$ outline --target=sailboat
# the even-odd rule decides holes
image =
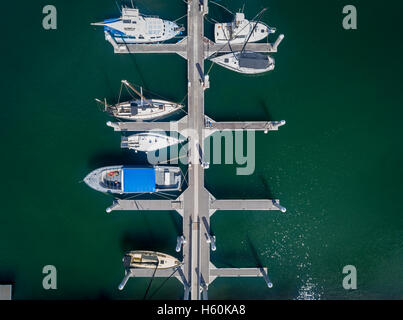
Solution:
[[[176,137],[158,133],[154,132],[147,132],[143,133],[138,133],[133,135],[127,136],[129,137],[122,136],[121,143],[121,147],[131,149],[136,151],[150,152],[166,148],[177,144],[184,140],[182,140]]]
[[[121,194],[148,193],[154,193],[168,191],[176,191],[180,190],[181,186],[182,173],[179,167],[163,166],[156,166],[151,168],[147,167],[138,167],[119,165],[117,166],[112,166],[104,167],[94,170],[85,177],[84,182],[90,187],[95,190],[106,193]]]
[[[256,74],[270,71],[275,68],[275,60],[270,56],[259,53],[248,51],[241,51],[237,52],[234,52],[218,56],[210,59],[211,61],[228,69],[232,70],[236,72],[247,74]]]
[[[176,270],[175,269],[179,268],[182,264],[179,260],[174,257],[160,252],[140,250],[127,252],[122,259],[125,270],[125,275],[122,281],[119,286],[119,290],[123,290],[128,281],[130,277],[134,277],[136,272],[135,270],[145,269],[146,270],[153,271],[152,277],[154,277],[157,271],[157,270],[170,269],[174,269],[174,273]]]
[[[160,99],[148,99],[144,97],[142,88],[140,88],[140,92],[126,80],[122,80],[122,84],[133,91],[133,92],[139,96],[139,99],[131,100],[113,105],[109,105],[106,100],[102,101],[98,99],[94,99],[98,102],[104,105],[105,109],[104,110],[113,116],[120,119],[138,121],[146,121],[155,120],[170,115],[184,107],[184,105]]]
[[[169,255],[163,253],[151,251],[145,251],[137,250],[135,251],[131,251],[126,254],[123,259],[123,263],[125,268],[131,268],[154,269],[165,269],[174,268],[180,266],[181,262],[177,259]]]
[[[246,74],[256,74],[265,72],[273,70],[275,67],[275,62],[274,58],[264,54],[250,51],[245,51],[246,45],[254,36],[256,40],[255,30],[258,30],[258,26],[262,23],[256,21],[251,29],[249,29],[247,38],[245,39],[243,47],[240,51],[232,51],[231,44],[231,37],[227,41],[230,48],[232,52],[224,54],[216,54],[210,57],[209,60],[222,66],[233,71]],[[257,16],[257,17],[261,16],[266,9],[263,9]]]
[[[215,36],[215,42],[219,44],[223,44],[228,42],[231,44],[237,44],[242,43],[250,36],[249,42],[256,42],[261,40],[269,36],[269,34],[276,32],[276,28],[272,28],[262,22],[250,21],[245,18],[245,14],[241,12],[236,13],[233,21],[228,23],[216,23],[214,32]],[[256,24],[255,28],[253,26]]]
[[[104,31],[113,37],[118,44],[129,44],[152,43],[165,41],[173,38],[181,34],[184,30],[184,28],[179,26],[174,22],[158,18],[160,17],[141,15],[138,9],[132,8],[122,7],[121,12],[121,17],[117,18],[107,19],[102,22],[93,23],[90,25],[100,26],[104,26]]]

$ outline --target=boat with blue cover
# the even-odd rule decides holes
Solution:
[[[106,193],[121,194],[148,193],[175,191],[181,190],[182,173],[179,167],[167,166],[139,167],[119,165],[117,166],[109,166],[100,168],[93,171],[85,177],[84,181],[87,185],[95,190]]]
[[[115,42],[121,44],[128,44],[151,43],[166,41],[171,39],[181,34],[184,30],[184,28],[171,21],[165,20],[155,16],[147,16],[140,14],[139,9],[122,7],[121,16],[120,18],[107,19],[102,22],[94,23],[90,25],[100,26],[104,26],[104,31],[114,38]]]

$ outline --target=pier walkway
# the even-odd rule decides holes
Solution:
[[[217,131],[229,130],[232,131],[246,131],[250,130],[257,131],[278,131],[279,127],[285,124],[285,121],[273,121],[239,122],[217,122],[206,116],[204,118],[203,138],[205,138]],[[117,131],[159,131],[185,133],[189,128],[187,115],[178,121],[164,122],[112,122],[108,121],[106,125]]]
[[[151,211],[175,210],[182,216],[183,226],[183,234],[178,237],[177,251],[182,250],[183,256],[182,265],[175,270],[158,270],[154,273],[153,269],[128,269],[119,288],[122,289],[130,277],[167,277],[174,276],[184,284],[184,299],[200,300],[208,298],[208,286],[218,277],[263,277],[268,287],[272,286],[267,273],[267,268],[216,268],[210,261],[210,250],[216,250],[215,239],[210,230],[210,217],[218,210],[253,210],[258,211],[285,210],[277,199],[249,200],[218,200],[205,189],[203,158],[205,138],[217,131],[226,130],[248,130],[275,131],[286,121],[235,122],[217,122],[205,115],[204,107],[205,81],[204,61],[210,56],[218,52],[230,52],[229,46],[216,44],[204,37],[204,16],[208,11],[208,0],[188,0],[188,6],[187,37],[175,44],[150,44],[118,45],[108,33],[105,34],[107,40],[113,45],[115,53],[173,53],[178,54],[187,60],[188,82],[188,114],[178,121],[166,122],[108,122],[108,126],[112,127],[115,131],[146,131],[153,130],[176,131],[187,135],[189,163],[188,168],[188,188],[175,200],[115,200],[107,210],[109,212],[122,210]],[[278,45],[285,36],[280,35],[274,44],[266,43],[248,44],[246,48],[254,51],[272,53],[277,52]],[[232,50],[241,50],[242,45],[232,45]]]
[[[188,37],[183,38],[182,40],[176,43],[136,44],[117,44],[111,35],[105,30],[105,39],[114,47],[114,53],[121,54],[127,53],[134,54],[146,53],[165,54],[177,54],[186,59],[188,59],[188,49],[187,51],[188,43]],[[205,59],[219,52],[222,53],[241,51],[243,47],[243,44],[232,44],[231,47],[227,44],[217,44],[203,36],[202,41],[203,54]],[[246,45],[245,50],[263,53],[276,53],[279,45],[285,36],[280,35],[274,43],[249,43]]]

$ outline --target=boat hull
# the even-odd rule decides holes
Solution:
[[[168,192],[178,191],[181,189],[182,177],[182,173],[179,167],[165,166],[156,166],[152,168],[117,165],[118,166],[110,166],[99,168],[91,172],[84,178],[84,182],[93,189],[99,192],[117,194],[156,193],[161,191]]]
[[[240,52],[234,52],[211,58],[210,60],[215,63],[230,70],[240,73],[247,74],[258,74],[267,72],[273,70],[275,66],[275,59],[269,56],[264,56],[265,58],[254,62],[258,63],[252,63],[251,67],[247,66],[241,64]]]
[[[177,259],[169,255],[163,253],[151,251],[135,250],[137,251],[131,251],[127,253],[123,259],[124,267],[127,268],[155,269],[168,269],[175,268],[181,265],[181,262]]]
[[[167,41],[172,39],[182,34],[181,28],[177,25],[170,21],[163,20],[164,26],[165,24],[165,29],[169,28],[170,29],[174,28],[178,31],[173,31],[165,34],[159,37],[154,37],[150,35],[143,38],[138,38],[138,36],[122,32],[122,26],[118,24],[119,25],[105,25],[104,30],[106,32],[114,39],[117,44],[140,44],[155,43]]]
[[[140,100],[130,101],[125,102],[110,106],[105,109],[114,117],[126,120],[135,121],[150,121],[166,117],[178,111],[184,107],[184,105],[174,103],[169,101],[157,99],[151,99],[147,101],[149,101],[151,105],[149,105],[143,102],[143,106]]]
[[[179,138],[171,136],[168,136],[164,134],[160,134],[155,132],[150,132],[146,133],[140,133],[136,134],[126,137],[122,137],[121,147],[126,148],[137,151],[144,152],[150,152],[155,151],[169,147],[177,144],[181,142]]]
[[[225,44],[229,42],[232,44],[240,44],[245,42],[249,38],[248,42],[257,42],[267,38],[270,33],[273,33],[272,29],[263,23],[259,22],[256,27],[252,32],[253,27],[256,22],[250,22],[249,26],[241,26],[237,28],[233,29],[234,23],[219,23],[215,24],[215,32],[214,30],[215,38],[215,42],[219,44]]]
[[[108,172],[118,171],[122,169],[124,167],[121,165],[117,166],[111,166],[99,168],[95,170],[90,173],[84,178],[84,182],[90,187],[95,190],[100,192],[118,194],[123,194],[122,190],[120,189],[116,189],[109,187],[107,187],[107,185],[101,183],[102,179],[106,173],[107,176]]]
[[[116,42],[120,44],[131,44],[152,43],[166,41],[171,39],[182,33],[183,29],[178,26],[175,22],[164,20],[154,16],[147,16],[140,14],[139,10],[134,8],[130,8],[122,7],[122,14],[120,18],[107,19],[97,25],[103,25],[106,33],[113,37]]]

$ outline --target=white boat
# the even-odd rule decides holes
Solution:
[[[165,100],[157,99],[148,99],[143,96],[142,87],[138,92],[127,80],[122,80],[122,83],[129,88],[139,96],[139,99],[122,102],[114,105],[109,105],[106,101],[102,101],[98,99],[94,99],[98,102],[104,105],[106,112],[117,118],[136,121],[146,121],[155,120],[170,115],[184,107],[184,105]]]
[[[184,140],[182,140],[176,137],[171,136],[167,136],[167,135],[154,132],[146,132],[144,133],[139,133],[128,136],[129,137],[122,136],[121,143],[121,147],[143,152],[150,152],[166,148],[170,146],[175,145]]]
[[[270,56],[259,53],[247,51],[239,51],[225,54],[210,58],[211,61],[231,70],[241,73],[248,74],[256,74],[270,71],[275,68],[275,60]]]
[[[275,33],[276,29],[269,26],[262,22],[250,21],[246,19],[244,13],[237,12],[233,21],[228,23],[216,23],[214,32],[215,36],[215,42],[221,44],[229,42],[232,44],[243,43],[249,38],[248,42],[256,42],[265,39],[270,33]]]
[[[175,22],[164,20],[154,16],[147,16],[140,14],[138,9],[122,7],[121,16],[120,18],[107,19],[102,22],[92,23],[92,25],[99,26],[104,26],[104,31],[111,35],[115,39],[116,43],[135,44],[161,42],[171,39],[179,35],[184,31],[184,27],[179,27]]]
[[[126,254],[123,259],[123,262],[125,269],[135,268],[148,269],[165,269],[174,268],[180,266],[181,264],[179,260],[169,255],[163,253],[151,251],[143,251],[137,250],[135,251],[131,251]]]
[[[118,165],[119,166],[112,166],[104,167],[94,170],[85,177],[84,181],[87,185],[95,190],[106,193],[121,194],[146,193],[152,193],[168,191],[176,191],[180,190],[181,186],[182,173],[179,167],[162,166],[148,167],[138,167]]]

